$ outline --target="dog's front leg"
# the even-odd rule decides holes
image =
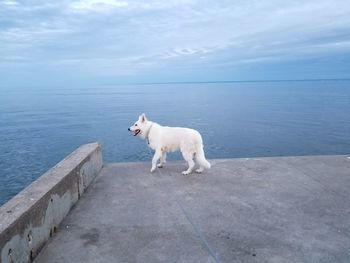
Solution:
[[[162,168],[164,163],[166,163],[166,152],[162,151],[162,154],[160,158],[160,162],[157,166],[158,168]]]
[[[161,150],[158,150],[158,148],[155,152],[155,153],[152,160],[152,165],[151,172],[154,172],[156,168],[157,163],[159,159],[162,155],[162,154]]]

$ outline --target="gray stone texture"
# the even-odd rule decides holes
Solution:
[[[103,163],[100,144],[92,143],[80,147],[22,191],[8,202],[0,207],[0,263],[20,263],[31,262],[39,252],[49,238],[56,232],[61,221],[66,217],[71,208],[78,200],[89,184],[102,168]]]
[[[187,165],[183,162],[170,162],[150,175],[150,163],[125,163],[105,165],[100,174],[68,216],[63,221],[58,230],[35,260],[36,263],[57,262],[143,262],[271,262],[313,262],[346,263],[350,262],[350,159],[346,156],[311,156],[305,157],[247,158],[241,159],[211,160],[212,168],[202,174],[180,175]]]

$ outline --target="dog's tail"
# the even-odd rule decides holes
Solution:
[[[203,148],[203,145],[198,145],[198,147],[196,153],[196,159],[199,165],[207,169],[210,169],[211,168],[211,164],[206,160]]]

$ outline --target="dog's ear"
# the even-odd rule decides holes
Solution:
[[[140,116],[141,122],[143,122],[147,121],[147,119],[145,113],[144,113]]]

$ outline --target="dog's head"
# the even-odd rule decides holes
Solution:
[[[143,114],[139,116],[139,118],[135,123],[135,124],[131,126],[128,130],[133,133],[134,136],[141,136],[146,132],[147,128],[147,119],[145,114],[143,112]]]

